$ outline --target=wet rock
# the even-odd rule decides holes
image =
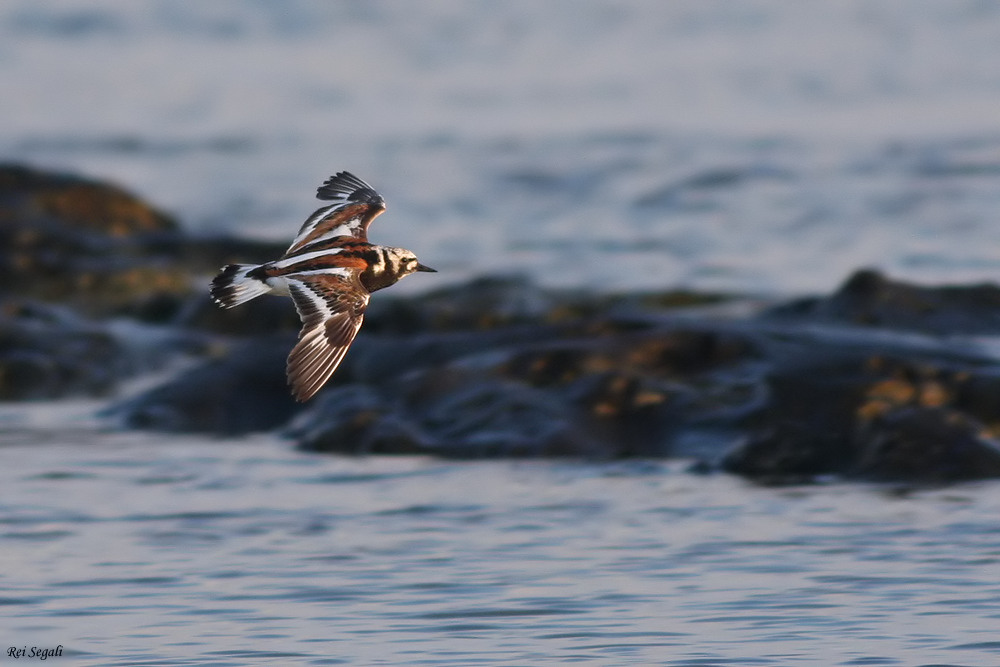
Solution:
[[[306,406],[291,405],[284,383],[284,361],[298,325],[285,301],[271,300],[246,330],[286,328],[286,337],[267,351],[244,351],[216,359],[146,395],[122,412],[131,427],[222,433],[278,428],[295,416],[284,432],[305,449],[351,453],[419,453],[450,457],[571,456],[590,458],[700,456],[703,470],[713,466],[765,482],[805,481],[828,475],[879,479],[933,481],[995,475],[993,438],[1000,430],[1000,367],[987,353],[971,350],[960,338],[910,334],[838,323],[830,327],[781,315],[715,317],[698,308],[673,308],[649,296],[620,300],[530,289],[505,281],[481,281],[402,300],[384,296],[328,387]]]
[[[146,242],[177,232],[177,223],[163,213],[152,208],[132,195],[113,185],[71,175],[38,170],[22,165],[0,164],[0,205],[3,211],[2,219],[5,230],[22,225],[24,221],[33,221],[43,226],[49,224],[61,225],[66,232],[91,232],[107,238],[126,238],[147,235]]]
[[[190,276],[170,265],[170,249],[176,247],[180,237],[179,227],[171,218],[115,186],[72,176],[38,171],[20,166],[0,166],[0,249],[0,289],[8,293],[71,304],[90,313],[108,311],[141,295],[161,292],[175,293],[189,289]]]
[[[383,293],[371,303],[363,330],[332,381],[310,404],[295,405],[285,385],[284,362],[301,325],[288,299],[261,298],[231,311],[218,309],[205,295],[210,277],[223,263],[264,261],[281,255],[284,245],[188,237],[170,217],[111,184],[0,164],[0,401],[111,394],[125,377],[160,367],[181,352],[196,357],[193,368],[109,410],[125,427],[229,435],[284,428],[303,448],[354,453],[423,453],[454,457],[533,456],[632,457],[699,456],[701,470],[720,468],[758,480],[784,482],[834,475],[882,480],[947,481],[1000,475],[1000,363],[987,352],[970,348],[970,337],[1000,333],[1000,288],[993,285],[928,287],[894,281],[874,271],[859,271],[829,297],[802,299],[757,314],[756,305],[723,295],[668,291],[657,294],[604,295],[547,290],[515,277],[485,278],[406,299]],[[682,183],[679,191],[697,193],[737,185],[744,176],[720,172]]]
[[[363,385],[349,385],[345,387],[329,388],[316,398],[314,406],[307,413],[296,418],[286,430],[286,434],[297,441],[300,447],[307,450],[356,454],[404,454],[427,453],[427,448],[415,426],[396,412],[387,400],[383,399],[374,388]],[[317,419],[315,413],[323,414],[323,419]]]
[[[893,280],[874,270],[860,270],[851,276],[836,293],[828,297],[806,298],[772,309],[769,316],[777,319],[846,324],[923,332],[941,335],[958,334],[975,335],[1000,333],[1000,286],[989,284],[927,287]]]
[[[177,353],[192,351],[189,336],[180,331],[165,335],[119,325],[108,315],[163,325],[179,324],[195,309],[192,304],[206,301],[207,275],[231,258],[250,259],[278,254],[283,250],[272,245],[224,239],[190,239],[171,217],[116,186],[76,176],[35,170],[21,165],[0,165],[0,401],[110,394],[122,380],[139,371],[157,369]],[[292,309],[283,315],[286,321],[297,320]],[[273,323],[257,314],[263,328]],[[155,339],[156,346],[144,344]]]
[[[548,341],[535,340],[504,341],[489,352],[473,347],[442,346],[434,363],[425,352],[409,356],[411,363],[386,365],[384,375],[367,378],[364,384],[349,384],[305,411],[289,432],[304,448],[337,451],[418,452],[457,457],[513,456],[567,456],[590,457],[663,456],[669,454],[673,437],[685,426],[715,410],[718,418],[724,378],[717,377],[711,399],[693,386],[723,366],[744,360],[754,352],[748,341],[718,333],[677,330],[640,336],[632,334],[596,341],[564,340],[557,334]],[[741,394],[736,402],[748,400]]]
[[[270,295],[266,295],[243,304],[236,308],[226,309],[220,308],[208,295],[208,281],[205,281],[204,290],[174,304],[172,321],[178,326],[219,334],[241,337],[268,336],[277,333],[297,333],[301,327],[301,323],[291,299]]]
[[[470,382],[450,377],[451,373],[428,373],[410,395],[408,403],[411,413],[421,415],[420,423],[431,440],[433,449],[441,455],[463,457],[487,457],[592,456],[607,455],[600,443],[582,428],[570,408],[555,397],[522,385],[493,378]]]
[[[429,454],[462,458],[580,455],[593,453],[596,446],[583,431],[574,426],[565,407],[544,393],[494,379],[468,381],[461,372],[446,370],[428,372],[410,380],[404,395],[388,398],[375,391],[354,386],[343,387],[323,397],[314,410],[301,416],[288,432],[305,449],[351,453]]]
[[[519,327],[561,327],[565,335],[580,333],[591,337],[607,333],[647,327],[657,314],[717,305],[735,299],[731,295],[673,290],[659,292],[628,294],[597,294],[568,290],[546,290],[523,277],[489,276],[436,290],[408,299],[382,294],[369,305],[364,330],[374,334],[411,334],[415,332],[486,331]]]
[[[882,480],[917,482],[949,482],[1000,476],[1000,446],[997,441],[985,436],[987,430],[982,423],[957,410],[937,407],[906,407],[892,410],[872,420],[861,429],[856,438],[857,460],[852,475]]]
[[[523,278],[511,277],[483,277],[462,285],[436,290],[414,299],[402,299],[385,296],[379,299],[373,299],[366,317],[366,331],[376,334],[407,333],[433,331],[486,330],[526,323],[538,324],[552,305],[552,296]]]
[[[113,335],[100,327],[77,318],[69,312],[37,304],[9,302],[0,306],[0,401],[49,399],[73,396],[99,396],[108,394],[120,379],[136,369],[127,347]]]
[[[71,306],[80,313],[92,316],[124,314],[165,322],[175,316],[184,297],[204,289],[200,273],[210,272],[236,256],[248,262],[267,253],[283,251],[275,245],[226,239],[190,239],[173,218],[115,185],[72,175],[42,171],[19,165],[0,165],[0,297],[32,298]]]
[[[997,446],[987,425],[976,417],[978,412],[995,421],[996,382],[980,380],[980,373],[996,374],[989,359],[947,348],[905,350],[904,346],[857,345],[851,346],[815,346],[809,355],[815,362],[799,358],[779,360],[765,380],[769,394],[766,407],[751,420],[752,425],[745,440],[726,454],[721,464],[725,470],[768,482],[800,482],[826,474],[882,480],[941,481],[999,476]]]
[[[108,409],[105,415],[115,418],[123,427],[183,433],[204,433],[229,436],[274,429],[286,423],[301,408],[290,396],[285,379],[285,358],[294,340],[281,336],[248,341],[229,347],[207,361],[153,389]]]

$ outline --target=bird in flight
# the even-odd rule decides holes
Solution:
[[[303,324],[299,337],[287,360],[287,379],[296,401],[306,402],[325,384],[341,362],[360,328],[372,292],[390,286],[411,272],[437,272],[420,263],[414,253],[405,249],[372,244],[367,239],[367,231],[372,221],[385,210],[384,198],[369,185],[349,172],[343,171],[332,176],[317,189],[317,198],[331,203],[320,208],[306,220],[289,248],[280,259],[262,264],[232,264],[225,266],[212,281],[211,296],[222,308],[231,308],[264,294],[290,295]]]

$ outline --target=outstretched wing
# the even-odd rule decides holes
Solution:
[[[370,294],[360,286],[355,271],[344,270],[344,273],[294,274],[287,277],[290,294],[303,323],[298,342],[289,355],[287,363],[287,377],[295,399],[302,402],[312,397],[327,381],[341,362],[361,326]]]
[[[286,257],[318,241],[325,241],[338,236],[347,236],[367,240],[367,230],[372,221],[386,209],[384,199],[371,186],[347,171],[337,173],[321,185],[317,191],[317,198],[334,203],[319,209],[311,216],[305,222],[286,253]]]

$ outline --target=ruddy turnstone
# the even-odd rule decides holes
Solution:
[[[212,282],[211,295],[221,307],[231,308],[266,293],[291,296],[303,324],[298,341],[287,359],[287,379],[297,401],[307,401],[325,384],[342,360],[361,326],[371,293],[394,284],[403,277],[417,271],[432,272],[436,270],[420,264],[414,253],[406,249],[376,245],[368,242],[367,231],[372,221],[385,210],[384,199],[364,181],[345,171],[331,177],[317,189],[317,199],[334,202],[319,209],[307,219],[289,248],[280,259],[259,265],[233,264],[225,266]]]

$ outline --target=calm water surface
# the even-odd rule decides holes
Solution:
[[[299,453],[271,435],[231,442],[104,432],[81,427],[70,430],[6,429],[0,459],[5,479],[0,507],[0,627],[7,646],[65,646],[64,665],[484,664],[843,665],[1000,665],[1000,529],[1000,485],[987,483],[917,491],[839,483],[782,489],[756,487],[731,477],[689,475],[681,462],[446,462],[420,458],[343,458]]]

